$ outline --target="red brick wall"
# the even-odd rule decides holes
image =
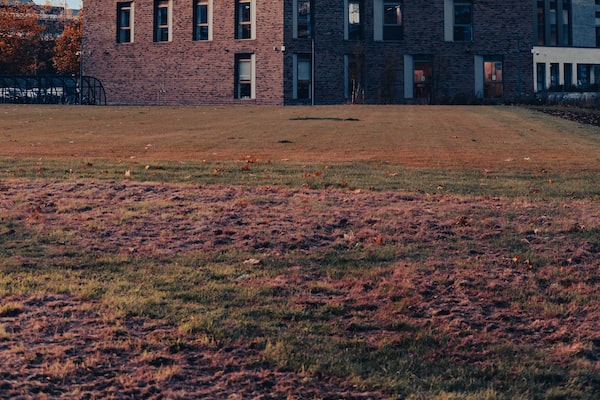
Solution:
[[[292,39],[292,0],[256,0],[256,40],[238,40],[234,38],[235,0],[214,0],[213,41],[192,41],[192,0],[173,0],[173,41],[164,43],[153,43],[153,0],[135,0],[135,43],[116,44],[116,0],[98,0],[86,3],[84,31],[84,73],[98,78],[105,86],[109,104],[305,104],[311,102],[292,99],[292,58],[294,53],[311,53],[311,39]],[[529,51],[533,42],[533,2],[520,0],[474,0],[474,41],[470,43],[444,42],[444,0],[404,0],[404,39],[398,42],[374,42],[373,37],[373,0],[365,0],[362,17],[364,33],[362,42],[343,40],[344,24],[343,0],[315,0],[313,9],[315,20],[315,104],[344,103],[344,55],[361,52],[365,59],[365,99],[367,103],[384,102],[383,94],[390,92],[394,103],[404,103],[404,55],[428,54],[433,57],[436,96],[439,101],[474,100],[474,56],[499,55],[503,57],[505,97],[516,97],[518,88],[517,77],[521,77],[521,92],[525,94],[532,91],[532,60]],[[256,58],[256,100],[234,100],[234,59],[236,53],[254,53]],[[517,50],[517,37],[521,42],[521,54]],[[286,46],[286,52],[280,52],[281,44]]]
[[[235,1],[214,0],[213,41],[192,41],[193,0],[173,0],[173,30],[171,42],[153,42],[153,0],[135,0],[134,43],[116,43],[116,0],[99,0],[86,3],[84,31],[84,74],[96,77],[104,84],[108,104],[283,104],[283,85],[281,72],[283,56],[279,49],[283,42],[282,23],[282,1],[257,0],[257,40],[234,40],[235,14]],[[256,100],[234,99],[234,61],[236,53],[254,53],[256,58]]]

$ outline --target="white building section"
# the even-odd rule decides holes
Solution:
[[[540,92],[548,90],[556,90],[560,88],[564,91],[597,91],[600,84],[600,48],[551,47],[534,46],[531,51],[533,56],[533,69],[534,87],[536,92]]]

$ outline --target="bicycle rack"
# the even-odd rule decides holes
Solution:
[[[19,104],[74,104],[97,105],[106,105],[106,97],[104,88],[100,81],[93,77],[88,76],[58,75],[48,75],[28,76],[24,75],[14,76],[4,76],[0,75],[0,103]],[[82,87],[80,91],[80,82]]]

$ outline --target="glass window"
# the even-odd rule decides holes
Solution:
[[[469,42],[473,40],[473,7],[472,2],[461,1],[461,2],[454,2],[454,41],[461,42]]]
[[[170,41],[170,4],[168,0],[156,0],[154,4],[155,8],[154,31],[154,42]]]
[[[584,90],[588,88],[590,84],[590,66],[586,64],[578,64],[577,67],[577,80],[578,80],[577,84],[578,88],[583,89],[585,89]]]
[[[568,46],[572,45],[573,36],[572,33],[572,0],[566,0],[558,1],[556,0],[537,0],[537,44],[547,46]]]
[[[358,40],[362,39],[361,14],[361,1],[357,0],[348,0],[348,19],[347,23],[348,27],[348,40]]]
[[[297,0],[297,38],[312,38],[312,9],[310,0]]]
[[[403,19],[402,10],[402,2],[392,2],[384,1],[383,6],[383,40],[401,40],[403,36],[402,23]]]
[[[236,21],[237,28],[236,35],[236,39],[250,39],[253,37],[252,32],[252,5],[251,0],[237,0]]]
[[[571,90],[571,89],[573,85],[573,78],[572,76],[573,72],[573,68],[571,63],[565,63],[564,66],[564,86],[566,90]]]
[[[537,63],[536,68],[537,92],[541,92],[545,90],[546,88],[546,64],[544,63]]]
[[[117,5],[117,43],[126,43],[133,42],[133,6],[132,2],[118,2]]]
[[[194,10],[194,40],[209,40],[209,0],[196,0]]]
[[[549,45],[556,46],[558,43],[558,37],[557,2],[556,0],[551,0],[549,6],[549,17],[548,15],[550,30],[550,40]]]
[[[302,54],[297,56],[296,86],[296,94],[295,98],[300,99],[311,99],[311,82],[312,70],[311,55]]]
[[[562,32],[561,45],[567,46],[571,45],[571,37],[570,33],[571,29],[571,6],[570,1],[563,0],[562,21]]]
[[[557,90],[560,83],[560,71],[559,64],[557,63],[551,63],[550,66],[550,90]]]
[[[537,45],[545,45],[545,4],[543,0],[537,2]]]
[[[239,99],[248,99],[252,98],[252,87],[253,83],[252,68],[252,54],[241,54],[236,56],[236,80],[235,97]]]

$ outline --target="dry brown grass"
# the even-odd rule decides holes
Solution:
[[[153,160],[238,160],[250,157],[275,161],[284,159],[299,162],[326,161],[330,162],[380,160],[394,164],[435,167],[536,169],[540,166],[562,170],[600,168],[600,128],[582,125],[523,108],[511,107],[453,106],[376,106],[280,107],[151,107],[74,107],[2,105],[0,109],[0,157],[95,158]],[[564,133],[577,131],[577,136]]]
[[[600,389],[599,196],[600,129],[514,107],[373,107],[231,108],[53,107],[0,106],[0,367],[0,398],[106,398],[423,399],[596,399]],[[264,179],[250,182],[249,178],[262,174]]]

